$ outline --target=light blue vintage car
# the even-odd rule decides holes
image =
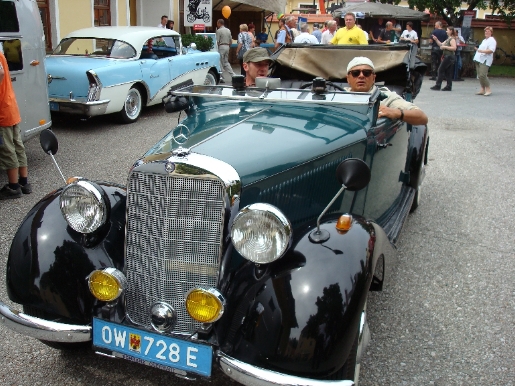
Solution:
[[[195,84],[216,85],[220,78],[220,58],[218,52],[202,52],[190,47],[182,47],[180,34],[172,30],[150,27],[94,27],[75,31],[66,36],[52,54],[46,58],[50,106],[52,112],[76,114],[87,116],[117,113],[123,123],[134,123],[139,117],[143,107],[160,103],[169,90]]]

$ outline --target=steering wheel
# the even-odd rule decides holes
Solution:
[[[335,89],[341,91],[345,91],[341,86],[337,85],[332,82],[328,81],[326,81],[326,86],[330,86]],[[304,84],[299,87],[300,89],[304,89],[312,86],[313,82],[309,82],[305,84]]]

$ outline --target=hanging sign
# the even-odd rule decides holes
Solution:
[[[201,24],[207,26],[212,26],[212,0],[184,0],[184,26],[192,27],[196,24]]]

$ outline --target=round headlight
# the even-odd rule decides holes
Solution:
[[[247,206],[240,211],[234,220],[231,231],[232,242],[237,251],[245,258],[256,263],[270,263],[280,258],[286,251],[290,244],[292,233],[291,224],[279,209],[271,205],[259,203]]]
[[[117,299],[122,294],[126,287],[126,279],[123,273],[114,268],[107,268],[103,270],[95,270],[89,275],[88,282],[90,292],[98,299],[102,301],[112,301]]]
[[[70,227],[76,231],[82,233],[92,233],[105,223],[107,216],[107,208],[103,190],[95,184],[88,181],[80,180],[65,187],[60,197],[60,208],[63,215]]]
[[[222,295],[215,289],[210,289],[208,290],[200,288],[194,288],[186,295],[186,310],[193,319],[203,323],[212,323],[218,320],[222,315],[224,311],[224,305],[225,301]]]

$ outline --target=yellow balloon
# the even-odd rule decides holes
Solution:
[[[230,17],[231,13],[231,8],[227,5],[222,8],[222,14],[227,20]]]

